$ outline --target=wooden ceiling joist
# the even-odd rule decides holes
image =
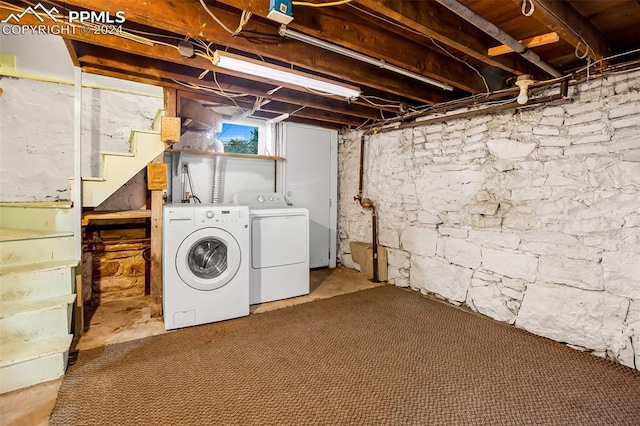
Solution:
[[[296,8],[294,20],[287,26],[292,29],[296,29],[306,34],[388,63],[397,65],[405,69],[452,85],[467,91],[476,93],[487,91],[478,76],[463,64],[450,58],[436,48],[431,50],[424,45],[403,37],[395,28],[389,26],[377,28],[370,26],[355,9],[346,6],[341,8],[335,7],[327,8],[319,15],[311,8]],[[217,3],[223,3],[241,10],[247,10],[258,16],[267,16],[269,3],[261,0],[217,0]],[[437,65],[442,63],[447,63],[446,71]],[[495,81],[496,86],[503,81]]]
[[[537,73],[538,71],[527,62],[517,58],[508,57],[502,58],[494,58],[487,54],[488,49],[494,41],[482,31],[473,26],[469,26],[466,21],[435,2],[371,0],[357,0],[358,3],[388,19],[392,19],[403,26],[414,30],[433,40],[446,48],[447,46],[486,64],[503,70],[516,75]]]
[[[540,0],[536,0],[533,17],[553,31],[559,34],[560,38],[569,43],[581,54],[585,53],[587,45],[589,46],[588,56],[593,60],[598,60],[611,54],[611,48],[605,39],[591,23],[587,20],[566,1]],[[522,0],[512,0],[520,5]]]
[[[198,0],[174,0],[160,3],[151,7],[146,3],[135,0],[123,0],[116,2],[105,2],[101,0],[71,0],[63,2],[49,2],[62,10],[68,10],[70,6],[108,12],[114,14],[119,11],[124,11],[128,23],[132,22],[176,34],[198,38],[224,46],[268,58],[273,58],[307,70],[312,70],[332,77],[344,79],[352,84],[361,85],[363,81],[367,81],[371,87],[386,91],[392,91],[401,96],[427,103],[441,102],[451,98],[438,89],[408,79],[364,63],[346,59],[342,56],[316,47],[297,43],[295,49],[286,48],[292,41],[281,38],[278,34],[278,27],[262,20],[251,19],[245,28],[246,36],[232,37],[205,12]],[[239,22],[240,14],[223,9],[214,4],[210,6],[222,22]],[[455,69],[446,71],[452,81],[459,78],[464,81],[464,76],[456,76]],[[183,59],[182,62],[194,61],[199,58]],[[164,46],[154,46],[153,49],[165,48],[170,49]],[[370,78],[372,74],[376,75],[375,79]],[[273,41],[264,41],[265,37]],[[258,33],[259,37],[250,35]]]
[[[488,50],[503,42],[518,51],[523,50],[511,41],[519,40],[534,51],[527,56],[534,63],[547,64],[553,75],[571,73],[587,64],[587,60],[616,55],[610,59],[613,63],[626,60],[640,42],[640,36],[633,18],[640,6],[635,0],[610,0],[606,2],[581,2],[577,0],[536,0],[528,3],[534,14],[528,17],[521,0],[458,0],[450,3],[464,6],[467,10],[440,5],[442,1],[362,0],[320,8],[294,5],[294,19],[286,28],[319,40],[306,42],[279,34],[279,24],[266,18],[269,5],[268,0],[179,0],[148,2],[133,0],[106,2],[99,0],[41,0],[44,7],[56,7],[62,17],[73,11],[124,13],[123,35],[68,32],[60,29],[74,64],[87,71],[161,86],[196,98],[205,107],[232,117],[260,106],[255,115],[267,118],[293,113],[289,120],[329,127],[359,126],[366,121],[411,119],[403,113],[422,109],[426,106],[455,105],[473,93],[489,90],[491,94],[476,99],[481,103],[506,93],[503,89],[521,74],[531,74],[534,80],[548,79],[546,73],[514,52],[491,57]],[[353,100],[323,95],[298,86],[213,66],[210,52],[223,50],[270,64],[356,86],[362,90],[361,96]],[[453,85],[454,91],[447,91],[383,67],[390,65]],[[202,5],[202,1],[227,27],[235,29],[245,11],[254,13],[238,35],[232,35],[214,20]],[[24,10],[35,2],[27,0],[2,0],[0,7],[9,11]],[[182,56],[178,50],[178,43],[190,38],[199,54],[193,57]],[[551,30],[558,34],[560,41],[538,46],[538,36]],[[41,25],[37,17],[25,12],[20,20],[20,25]],[[367,56],[364,62],[350,57],[350,51],[335,53],[331,45]],[[209,43],[207,58],[201,43]],[[65,26],[64,19],[59,19],[58,27]],[[588,44],[588,58],[582,57]],[[310,0],[317,4],[327,0]]]
[[[219,89],[217,85],[229,93],[246,93],[252,96],[275,100],[296,105],[302,104],[313,108],[347,114],[365,118],[377,118],[381,115],[377,109],[362,105],[350,105],[342,101],[315,95],[283,89],[276,91],[272,94],[267,93],[274,88],[272,85],[256,84],[249,88],[233,77],[219,75],[216,84],[209,75],[206,79],[198,79],[201,70],[154,60],[118,51],[107,51],[103,48],[76,43],[78,47],[80,61],[84,64],[117,68],[141,75],[147,75],[164,79],[180,81],[186,83],[197,84],[213,90]],[[397,108],[392,111],[397,112]]]

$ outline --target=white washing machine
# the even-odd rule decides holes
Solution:
[[[170,204],[164,206],[163,227],[163,302],[165,327],[167,330],[229,319],[249,315],[249,207],[234,205]]]
[[[309,294],[309,211],[305,208],[289,206],[281,194],[273,193],[237,193],[233,198],[234,204],[248,205],[250,210],[250,284],[249,295],[250,305]]]

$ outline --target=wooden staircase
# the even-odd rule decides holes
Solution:
[[[116,191],[165,150],[165,144],[160,140],[160,131],[146,130],[132,130],[129,139],[131,147],[130,152],[102,152],[103,162],[102,177],[82,177],[83,207],[97,207]]]
[[[0,394],[61,377],[66,369],[69,350],[73,337],[70,333],[72,313],[75,299],[74,288],[74,268],[78,265],[74,259],[72,210],[70,202],[53,203],[0,203]]]

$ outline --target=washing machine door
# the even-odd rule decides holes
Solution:
[[[178,274],[184,283],[197,290],[208,291],[214,290],[222,287],[229,283],[235,276],[241,264],[241,250],[236,240],[230,233],[218,228],[204,228],[196,231],[186,237],[178,248],[175,261]]]

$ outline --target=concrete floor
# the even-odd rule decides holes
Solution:
[[[85,313],[85,323],[89,325],[75,347],[80,351],[101,346],[133,340],[159,334],[166,333],[162,318],[151,318],[148,297],[136,297],[103,303],[94,309],[88,309]],[[63,379],[56,380],[5,394],[0,395],[0,424],[4,426],[47,426]],[[251,314],[257,314],[281,308],[362,290],[377,286],[357,271],[341,267],[334,269],[324,269],[311,271],[310,294],[308,295],[251,306]]]

